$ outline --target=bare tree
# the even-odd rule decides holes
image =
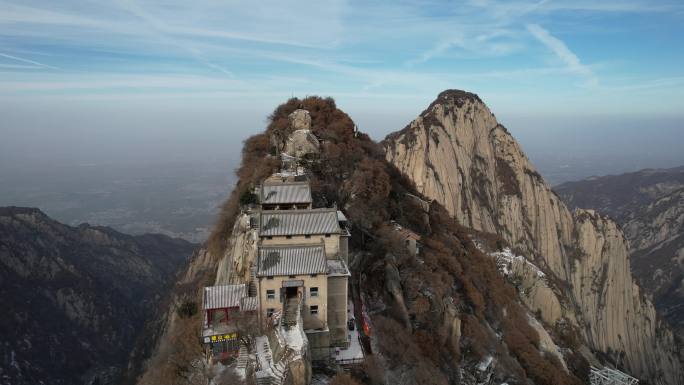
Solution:
[[[235,314],[232,318],[235,323],[241,343],[249,347],[253,346],[254,338],[260,334],[260,330],[258,322],[256,312],[240,312]]]
[[[206,385],[210,378],[209,368],[204,348],[200,340],[197,327],[200,323],[199,315],[187,318],[175,318],[173,324],[169,329],[154,360],[150,364],[150,368],[140,380],[141,385],[153,385],[157,384],[174,385]]]

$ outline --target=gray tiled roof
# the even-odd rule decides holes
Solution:
[[[324,248],[322,245],[299,245],[295,246],[263,246],[259,248],[257,276],[273,276],[294,275],[317,274],[325,274],[327,271],[327,266]]]
[[[307,203],[312,203],[311,190],[308,182],[285,182],[287,183],[269,184],[264,184],[260,190],[260,204],[284,204]]]
[[[224,308],[239,307],[241,299],[246,296],[246,288],[245,284],[240,284],[236,285],[228,285],[205,287],[203,295],[203,309],[213,309]]]
[[[245,311],[253,311],[257,309],[258,303],[258,298],[256,297],[243,297],[241,301],[240,310]]]
[[[339,233],[341,230],[338,221],[336,209],[314,209],[310,210],[294,210],[272,211],[265,211],[261,213],[259,236],[304,235]]]

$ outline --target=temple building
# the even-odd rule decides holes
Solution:
[[[258,244],[256,276],[259,302],[259,315],[262,321],[284,316],[283,322],[287,323],[294,319],[294,309],[301,305],[304,327],[313,355],[329,355],[330,347],[347,346],[348,282],[350,274],[347,266],[349,230],[346,217],[335,208],[311,208],[310,189],[307,180],[294,183],[290,180],[272,177],[259,188],[264,192],[259,194],[262,210],[256,214]]]
[[[308,209],[312,209],[312,200],[310,187],[308,181],[298,181],[291,177],[285,177],[278,176],[270,178],[257,188],[260,205],[262,210],[279,210]]]
[[[247,289],[245,284],[231,285],[204,287],[202,307],[204,319],[202,338],[203,343],[209,347],[213,360],[222,360],[237,355],[240,343],[240,319],[246,314],[257,312],[258,298],[247,296]]]
[[[280,245],[287,244],[325,244],[326,256],[330,259],[340,258],[346,261],[348,252],[348,239],[350,235],[345,223],[341,223],[338,219],[338,210],[334,208],[282,211],[262,211],[259,215],[259,236],[261,244],[266,246],[276,244]]]
[[[311,130],[311,117],[306,110],[297,110],[289,115],[292,132],[285,143],[277,145],[276,153],[281,159],[281,169],[240,196],[241,212],[233,231],[234,242],[224,255],[216,284],[232,283],[228,285],[205,287],[203,299],[204,326],[202,336],[213,361],[236,357],[236,370],[244,376],[253,375],[257,383],[282,384],[285,379],[283,369],[291,362],[304,361],[335,362],[346,365],[363,359],[363,352],[354,321],[349,319],[354,309],[348,295],[349,279],[348,256],[350,224],[345,215],[335,207],[316,208],[306,168],[318,161],[321,144]],[[240,333],[254,338],[240,338]],[[245,314],[255,319],[246,321]]]

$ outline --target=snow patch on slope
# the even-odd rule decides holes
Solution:
[[[493,252],[489,254],[496,259],[497,266],[499,269],[505,276],[509,276],[513,274],[513,270],[512,266],[515,264],[524,264],[535,272],[538,278],[544,278],[545,274],[542,270],[523,256],[515,255],[510,248],[505,248],[501,251]]]

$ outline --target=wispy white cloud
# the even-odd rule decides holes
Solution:
[[[164,22],[143,9],[140,5],[132,1],[126,0],[122,0],[116,2],[126,11],[141,19],[158,34],[160,38],[175,46],[181,50],[190,54],[192,58],[210,68],[230,77],[236,77],[233,72],[214,62],[206,58],[204,53],[195,46],[192,41],[184,40],[180,40],[174,37],[170,32],[171,28]]]
[[[668,88],[681,88],[684,84],[684,76],[660,78],[645,81],[641,81],[637,79],[633,80],[629,80],[626,84],[618,85],[611,85],[603,86],[602,89],[610,91],[619,91],[642,90],[656,90]]]
[[[0,1],[0,24],[4,28],[15,27],[20,24],[44,26],[39,29],[20,30],[29,36],[39,36],[50,37],[56,27],[76,28],[111,34],[108,39],[128,35],[145,35],[150,25],[170,36],[198,39],[207,38],[306,48],[321,48],[330,47],[336,33],[340,32],[338,15],[343,0],[325,0],[316,6],[304,7],[293,7],[278,1],[263,1],[246,6],[224,2],[200,2],[170,4],[158,2],[136,2],[125,0],[117,0],[83,8],[77,1],[72,4],[68,1],[34,6]],[[126,17],[126,13],[135,15],[145,23]],[[297,23],[291,20],[302,20],[307,22]],[[60,34],[70,31],[60,30]]]
[[[483,33],[478,30],[475,30],[468,34],[458,33],[446,40],[442,40],[416,58],[405,62],[410,67],[419,64],[427,62],[437,57],[442,56],[453,50],[458,50],[462,53],[478,58],[484,57],[501,56],[505,56],[519,50],[522,46],[517,37],[518,33],[509,29],[496,29],[488,26],[484,29],[490,28],[494,30]]]
[[[413,66],[417,64],[424,63],[430,60],[435,57],[442,55],[452,48],[456,46],[463,46],[465,40],[461,37],[455,37],[451,39],[439,42],[431,48],[421,54],[418,58],[407,61],[407,66]]]
[[[634,13],[638,12],[657,13],[677,11],[681,11],[684,7],[683,3],[676,1],[661,1],[656,3],[648,0],[606,0],[602,1],[588,0],[534,0],[530,1],[486,0],[471,0],[468,3],[481,9],[500,19],[509,19],[518,18],[524,15],[535,14],[542,14],[554,12],[569,11],[602,12],[600,13]]]
[[[40,77],[22,78],[15,80],[4,81],[0,80],[0,89],[6,92],[11,91],[99,91],[115,89],[130,89],[134,90],[149,89],[187,89],[232,90],[248,88],[249,84],[243,81],[232,79],[218,79],[214,77],[172,74],[160,75],[138,75],[107,73],[76,76],[72,74],[66,74],[57,78],[44,76]]]
[[[567,45],[561,40],[551,35],[547,30],[536,24],[527,24],[527,29],[534,37],[550,50],[562,61],[566,64],[569,70],[576,74],[584,76],[587,80],[587,84],[593,86],[598,85],[598,79],[589,67],[581,63],[579,57],[569,49]]]
[[[58,63],[63,71],[39,71],[40,65],[7,60],[0,63],[2,92],[39,95],[43,91],[50,97],[69,94],[101,96],[106,93],[157,95],[162,92],[197,94],[204,88],[210,93],[248,92],[253,88],[265,93],[311,93],[323,90],[334,95],[413,95],[430,95],[445,87],[469,88],[478,92],[489,92],[503,88],[553,86],[579,75],[585,84],[598,85],[597,73],[601,74],[601,84],[621,84],[606,68],[627,67],[631,64],[608,62],[600,56],[585,64],[558,35],[560,28],[583,28],[579,41],[595,31],[585,29],[597,24],[566,17],[569,10],[583,10],[598,18],[606,12],[639,12],[649,6],[642,0],[609,0],[599,3],[586,0],[522,0],[504,1],[478,0],[454,5],[448,2],[388,1],[348,4],[346,0],[323,0],[319,3],[299,6],[277,0],[266,0],[247,5],[227,1],[199,0],[191,2],[156,0],[89,2],[84,6],[77,0],[46,2],[39,0],[0,1],[0,38],[10,44],[0,50],[23,58],[38,59],[37,63]],[[527,49],[538,42],[549,50],[557,63],[550,65]],[[648,12],[661,12],[678,4],[660,2]],[[648,75],[635,77],[652,87],[665,86],[666,82],[648,83]],[[541,26],[554,25],[555,36]],[[37,78],[37,73],[49,73],[53,78]],[[70,72],[70,77],[57,76],[57,72]],[[653,74],[653,79],[676,74]],[[201,76],[184,79],[177,74]],[[570,92],[584,93],[583,86]],[[19,78],[15,75],[23,70],[26,76]]]
[[[0,53],[0,57],[2,57],[13,60],[33,65],[39,67],[51,69],[58,70],[59,68],[49,65],[32,60],[15,56],[3,53]]]

